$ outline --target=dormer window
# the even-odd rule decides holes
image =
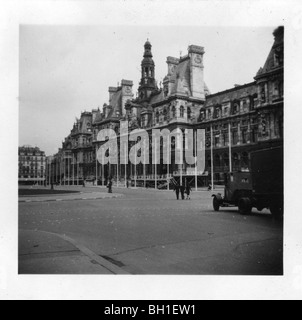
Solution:
[[[204,121],[205,117],[205,113],[206,112],[202,111],[200,113],[200,121]]]
[[[215,110],[215,118],[220,118],[220,109],[218,106]]]
[[[207,111],[207,115],[208,119],[211,119],[212,115],[212,113],[210,109]]]
[[[233,113],[234,115],[239,113],[239,105],[236,101],[233,105]]]

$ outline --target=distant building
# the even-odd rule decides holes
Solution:
[[[18,176],[19,180],[19,184],[44,184],[45,179],[46,159],[45,152],[40,150],[38,147],[24,146],[19,147],[18,153],[19,159],[19,171]]]
[[[113,129],[119,138],[121,121],[129,120],[129,131],[140,128],[145,129],[149,134],[151,140],[152,129],[168,129],[172,131],[177,128],[183,131],[187,129],[204,129],[206,133],[206,167],[204,173],[198,173],[198,186],[207,186],[213,179],[215,184],[223,184],[225,175],[228,171],[250,170],[250,152],[276,146],[283,145],[283,108],[284,60],[283,56],[284,46],[284,27],[278,27],[274,33],[275,41],[264,64],[250,83],[236,86],[219,93],[211,93],[205,82],[203,57],[205,52],[203,46],[189,45],[187,55],[179,58],[167,56],[167,74],[159,87],[155,78],[155,65],[149,40],[145,43],[143,58],[141,65],[141,77],[137,94],[135,99],[132,89],[134,81],[122,80],[119,87],[109,87],[109,101],[103,105],[103,110],[98,109],[82,113],[58,153],[54,156],[52,173],[54,181],[63,184],[78,184],[85,180],[102,184],[110,177],[123,184],[127,178],[148,182],[152,185],[171,176],[180,181],[184,177],[192,181],[196,173],[191,166],[175,164],[174,152],[175,148],[175,141],[171,144],[172,164],[148,165],[100,165],[95,157],[102,142],[97,141],[98,132],[103,129]]]

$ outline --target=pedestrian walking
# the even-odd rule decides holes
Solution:
[[[183,186],[180,186],[180,189],[182,200],[185,200],[185,186],[181,185]]]
[[[112,181],[113,180],[109,179],[107,187],[108,189],[108,193],[112,193]]]
[[[185,191],[187,195],[187,200],[190,200],[190,195],[192,190],[190,184],[187,182],[186,181]]]
[[[180,187],[177,183],[175,186],[174,184],[174,192],[175,190],[177,200],[179,200]]]

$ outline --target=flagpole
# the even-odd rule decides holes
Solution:
[[[198,175],[197,170],[197,161],[198,163],[197,154],[197,130],[195,133],[195,160],[196,158],[195,165],[195,188],[197,192],[198,190],[198,182],[197,173]]]
[[[103,187],[105,183],[103,182],[105,182],[104,179],[104,154],[102,151],[102,185]]]
[[[232,144],[231,129],[231,123],[229,123],[229,160],[230,172],[231,174],[233,169],[232,168]]]
[[[119,154],[117,157],[117,189],[119,186]],[[117,153],[118,155],[118,150]]]
[[[125,144],[125,146],[125,188],[127,188],[127,154],[126,149],[127,151],[126,146]]]
[[[64,160],[63,164],[64,176],[63,174],[64,178],[64,186],[66,186],[66,166],[65,151],[63,155],[63,160]]]
[[[77,155],[77,184],[79,187],[79,167],[78,154]]]
[[[96,167],[96,172],[95,170],[96,177],[95,182],[96,180],[96,187],[98,184],[98,167],[97,152],[97,144],[96,146],[96,150],[95,148],[96,155],[96,159],[95,163]]]
[[[143,160],[144,159],[143,169],[144,173],[143,171],[144,177],[144,188],[146,188],[146,140],[144,140],[144,156]]]
[[[170,145],[168,142],[167,147],[167,155],[168,157],[167,161],[168,159],[167,172],[167,183],[168,181],[167,189],[169,192],[170,188],[170,176],[169,178],[170,172],[170,157],[171,159],[170,154]],[[170,139],[169,140],[170,142]]]
[[[59,157],[60,161],[59,171],[60,175],[60,187],[62,184],[62,158],[60,154],[60,159]]]
[[[134,175],[135,179],[135,189],[137,186],[137,161],[136,160],[137,154],[136,143],[135,145],[135,171]]]
[[[155,189],[157,189],[157,140],[155,136]]]
[[[213,128],[211,124],[211,178],[212,190],[214,190],[214,168],[213,153]]]

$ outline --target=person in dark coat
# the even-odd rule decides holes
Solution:
[[[191,199],[190,198],[190,195],[192,190],[190,185],[187,181],[185,188],[185,191],[187,195],[187,200]]]
[[[185,186],[181,185],[183,186],[180,186],[180,190],[182,198],[182,200],[185,200]]]
[[[112,181],[113,180],[109,179],[107,187],[108,187],[108,193],[112,193]]]
[[[174,187],[174,192],[175,190],[177,200],[179,200],[180,187],[177,183]]]

